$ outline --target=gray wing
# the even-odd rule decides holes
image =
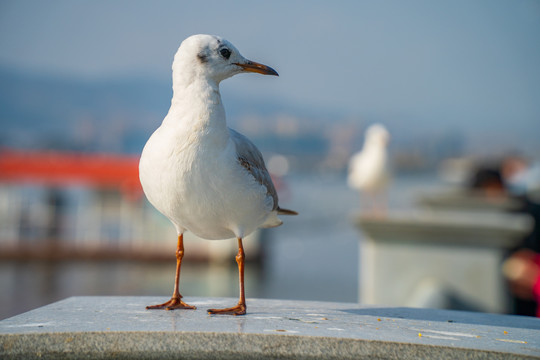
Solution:
[[[269,173],[265,165],[262,155],[255,145],[246,137],[234,130],[229,128],[230,136],[234,143],[235,143],[238,161],[258,182],[266,187],[268,195],[272,197],[273,201],[273,210],[278,210],[278,198],[277,193]]]

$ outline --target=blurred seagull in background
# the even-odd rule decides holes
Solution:
[[[230,42],[217,36],[205,35],[194,35],[183,41],[173,60],[173,96],[170,109],[159,128],[154,132],[144,147],[139,164],[140,180],[145,194],[152,205],[167,217],[174,225],[178,233],[176,278],[172,298],[163,304],[147,306],[147,309],[196,309],[183,302],[179,289],[181,263],[184,252],[183,233],[189,231],[202,238],[212,240],[237,238],[239,250],[236,259],[239,270],[240,296],[238,305],[225,309],[210,309],[207,313],[241,315],[247,313],[244,288],[244,254],[242,239],[257,229],[279,226],[282,222],[277,215],[297,215],[294,211],[282,209],[278,206],[278,196],[261,154],[254,144],[243,135],[227,127],[224,108],[219,89],[220,82],[236,74],[248,72],[279,76],[273,68],[245,59]]]
[[[354,155],[349,162],[349,166],[348,183],[350,187],[365,195],[363,199],[369,198],[370,206],[364,204],[362,205],[374,212],[380,213],[386,211],[386,200],[380,200],[382,204],[377,204],[377,197],[383,196],[390,180],[390,171],[387,151],[387,147],[390,137],[389,133],[383,125],[379,124],[373,124],[365,131],[365,140],[362,150]]]

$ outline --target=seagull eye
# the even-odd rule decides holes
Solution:
[[[231,54],[230,50],[226,48],[222,48],[220,51],[220,53],[224,58],[229,59],[229,58]]]

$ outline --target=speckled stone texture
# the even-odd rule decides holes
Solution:
[[[514,316],[439,310],[372,306],[342,303],[248,299],[248,314],[244,316],[208,315],[205,310],[212,307],[225,307],[235,304],[235,299],[213,298],[183,298],[187,303],[198,306],[198,310],[145,310],[146,305],[161,302],[167,299],[152,297],[73,297],[0,322],[0,358],[5,359],[135,359],[140,358],[181,359],[230,359],[234,358],[265,359],[415,359],[451,358],[468,359],[540,359],[540,319]]]

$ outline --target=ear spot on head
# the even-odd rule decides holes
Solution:
[[[206,55],[202,52],[198,53],[197,56],[198,60],[202,63],[207,63],[208,61],[207,55]]]

